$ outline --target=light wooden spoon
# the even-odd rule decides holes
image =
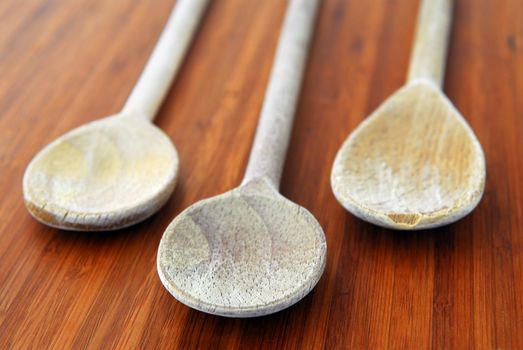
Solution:
[[[112,230],[129,226],[145,219],[157,211],[167,200],[174,189],[178,166],[177,152],[169,138],[158,128],[151,123],[182,61],[208,0],[178,0],[163,32],[138,82],[120,113],[82,126],[63,135],[42,149],[29,164],[23,177],[23,191],[25,204],[31,214],[39,221],[50,226],[71,230],[89,231]]]
[[[284,23],[249,162],[243,182],[238,188],[219,196],[197,202],[178,215],[166,230],[160,243],[157,262],[159,275],[163,284],[174,297],[188,306],[212,314],[234,317],[251,317],[274,313],[295,303],[305,296],[317,283],[324,269],[326,256],[326,245],[324,233],[315,218],[305,209],[281,196],[278,191],[282,167],[288,145],[292,122],[318,3],[318,0],[292,0],[289,5]]]
[[[337,200],[348,210],[362,219],[384,227],[409,230],[436,227],[451,223],[465,216],[475,208],[482,196],[486,175],[484,155],[481,146],[468,124],[450,101],[441,91],[452,11],[453,0],[422,0],[418,19],[417,32],[410,64],[407,84],[387,100],[348,137],[336,156],[331,176],[331,185]]]

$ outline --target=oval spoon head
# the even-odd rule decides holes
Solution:
[[[486,176],[484,155],[481,147],[473,132],[461,115],[435,84],[429,81],[420,80],[409,83],[387,100],[348,137],[336,156],[331,176],[332,189],[338,201],[348,210],[362,219],[381,226],[397,229],[421,229],[445,225],[460,219],[475,208],[482,196]]]
[[[267,185],[250,183],[227,193],[196,203],[177,216],[167,229],[160,243],[158,255],[158,271],[162,282],[169,292],[182,303],[204,312],[228,317],[253,317],[273,313],[288,307],[300,300],[316,285],[325,267],[326,255],[326,245],[324,233],[317,221],[307,210],[286,199]],[[250,191],[254,187],[266,187],[263,191]]]
[[[71,230],[89,231],[112,230],[126,227],[143,220],[155,213],[168,199],[174,188],[178,166],[178,157],[172,142],[164,133],[143,117],[116,115],[87,124],[71,131],[49,144],[36,155],[27,167],[23,181],[24,200],[27,208],[36,219],[49,226]]]

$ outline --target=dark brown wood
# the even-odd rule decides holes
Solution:
[[[346,213],[333,197],[328,180],[335,153],[349,132],[405,80],[418,4],[418,0],[323,1],[297,114],[282,184],[282,194],[312,211],[324,228],[328,242],[328,262],[324,276],[312,294],[288,310],[266,317],[244,320],[213,317],[189,309],[171,297],[157,278],[155,259],[160,236],[172,218],[194,201],[220,193],[237,185],[242,179],[285,8],[285,1],[221,0],[212,3],[179,75],[156,121],[173,139],[181,156],[181,176],[174,196],[156,216],[130,229],[109,233],[73,233],[44,227],[29,216],[22,203],[21,180],[26,164],[43,145],[75,126],[118,111],[136,80],[164,23],[174,1],[37,0],[31,1],[5,0],[0,2],[0,256],[0,348],[213,348],[236,349],[287,348],[439,348],[523,349],[523,95],[523,1],[457,0],[444,90],[473,127],[486,152],[488,177],[484,199],[472,214],[459,222],[441,229],[419,232],[394,232],[367,224]]]

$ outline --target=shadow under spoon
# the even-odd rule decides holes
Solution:
[[[484,155],[480,144],[470,127],[448,98],[441,92],[447,48],[453,1],[449,0],[421,0],[417,31],[406,85],[389,98],[369,117],[353,131],[337,153],[331,175],[331,185],[336,198],[347,210],[362,219],[383,227],[406,230],[423,229],[445,225],[458,220],[472,211],[481,199],[484,189],[486,173]]]
[[[255,138],[245,176],[241,185],[227,193],[195,203],[176,217],[166,230],[160,242],[157,263],[159,276],[163,284],[172,295],[181,302],[195,309],[212,314],[233,317],[249,317],[265,315],[279,311],[299,301],[316,285],[324,270],[326,258],[326,243],[323,230],[309,211],[283,197],[278,191],[282,168],[289,140],[295,109],[318,4],[318,0],[291,0],[288,6]]]
[[[169,198],[174,188],[178,169],[178,158],[176,150],[169,137],[151,123],[158,110],[181,63],[200,19],[209,0],[178,0],[163,32],[145,68],[123,109],[120,113],[86,124],[63,135],[45,147],[32,159],[25,172],[23,180],[23,192],[25,205],[34,218],[47,225],[63,229],[85,231],[115,230],[140,222],[155,213]]]

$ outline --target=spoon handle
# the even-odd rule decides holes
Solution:
[[[409,82],[421,78],[430,79],[440,87],[442,87],[444,76],[445,64],[452,16],[453,0],[421,0],[417,23],[417,28],[410,63],[407,81]]]
[[[287,9],[278,45],[255,136],[243,182],[244,184],[255,178],[265,177],[278,189],[284,161],[288,146],[297,100],[306,62],[308,49],[313,30],[314,22],[319,2],[318,0],[291,0]]]
[[[177,0],[166,25],[142,73],[136,85],[128,98],[123,110],[125,112],[138,112],[151,120],[153,120],[181,64],[200,19],[209,0]]]

